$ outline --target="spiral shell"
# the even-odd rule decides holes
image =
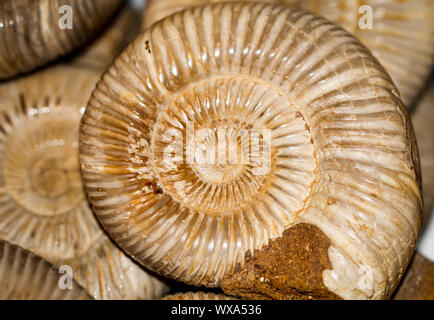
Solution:
[[[309,12],[266,4],[226,3],[189,9],[160,21],[144,32],[120,55],[98,83],[83,117],[80,132],[80,153],[85,189],[101,223],[120,246],[143,265],[163,275],[198,286],[221,287],[230,295],[251,298],[385,298],[391,295],[409,262],[421,227],[421,200],[418,154],[410,119],[388,75],[367,50],[348,32]]]
[[[91,39],[103,26],[120,4],[121,0],[4,0],[0,4],[0,80],[10,78],[20,73],[28,72],[70,52]],[[67,18],[66,13],[72,13],[72,26],[65,26],[61,24],[63,17]],[[70,8],[70,11],[63,11],[64,8]]]
[[[67,265],[72,267],[75,279],[97,299],[146,299],[157,298],[165,293],[165,285],[144,271],[120,251],[102,231],[89,206],[82,187],[78,154],[78,132],[80,120],[86,103],[99,77],[99,73],[83,69],[59,66],[0,86],[0,95],[3,99],[0,103],[0,238],[20,246],[41,256],[56,265]]]
[[[168,295],[162,298],[161,300],[236,300],[235,298],[231,297],[221,294],[210,293],[200,292],[189,292],[185,293],[177,293],[172,295]]]
[[[62,276],[55,267],[50,264],[43,259],[21,248],[15,246],[0,240],[0,300],[66,300],[91,299],[87,292],[74,281],[72,281],[72,288],[61,289],[59,285]]]
[[[434,0],[370,0],[366,1],[358,0],[269,0],[257,0],[259,1],[277,4],[287,4],[302,7],[327,18],[343,27],[354,35],[370,49],[389,73],[398,89],[405,104],[410,107],[426,81],[432,69],[434,56]],[[191,6],[199,5],[220,1],[197,0],[149,0],[144,16],[143,23],[144,27],[148,27],[160,19],[173,13]],[[364,19],[364,7],[372,11],[372,28],[359,23]]]

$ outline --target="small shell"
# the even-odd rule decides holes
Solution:
[[[349,33],[314,14],[289,8],[262,4],[226,4],[192,8],[160,21],[140,35],[116,60],[103,76],[92,96],[82,120],[80,138],[80,152],[85,189],[100,221],[119,245],[142,264],[163,275],[198,286],[223,287],[227,294],[251,298],[315,298],[378,299],[390,297],[409,262],[421,229],[420,165],[411,122],[392,82],[374,57]]]
[[[237,300],[236,298],[227,296],[222,294],[209,293],[201,292],[189,292],[185,293],[177,293],[172,295],[168,295],[162,298],[161,300]]]
[[[60,287],[62,274],[52,265],[47,262],[43,259],[21,248],[15,246],[0,240],[0,300],[77,300],[92,299],[87,292],[72,279],[72,289],[63,289]]]
[[[148,299],[157,298],[165,293],[165,286],[140,268],[120,251],[102,231],[89,206],[82,188],[78,155],[78,130],[81,117],[86,102],[99,77],[99,73],[83,69],[68,67],[55,67],[14,81],[0,86],[0,170],[0,239],[4,239],[36,253],[56,265],[70,265],[73,269],[75,279],[97,299]]]
[[[257,0],[263,2],[278,4],[289,4],[308,9],[335,22],[353,34],[370,49],[389,73],[400,92],[403,102],[410,108],[415,98],[423,87],[432,69],[434,56],[434,0],[371,0],[367,1],[351,0]],[[209,2],[220,2],[216,0],[149,0],[144,16],[143,23],[144,27],[149,27],[155,22],[166,16],[191,6],[207,4]],[[368,5],[373,14],[373,28],[367,28],[359,23],[366,13],[365,9]]]
[[[0,80],[10,78],[20,73],[28,72],[70,52],[90,40],[104,25],[120,5],[121,0],[67,0],[63,1],[57,0],[5,0],[0,2]],[[67,14],[72,14],[72,25],[64,27],[61,23],[66,23]],[[64,5],[69,6],[73,11],[64,11]]]

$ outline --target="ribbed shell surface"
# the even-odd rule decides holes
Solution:
[[[400,92],[403,101],[409,108],[425,84],[432,70],[434,59],[434,1],[430,0],[333,0],[326,1],[317,0],[309,0],[301,5],[327,18],[340,25],[353,34],[365,45],[370,49],[374,56],[378,58],[389,74]],[[365,28],[363,24],[372,12],[372,28]]]
[[[174,13],[185,9],[190,7],[216,3],[223,2],[241,2],[244,0],[227,0],[223,1],[219,0],[146,0],[146,7],[143,16],[142,27],[147,28],[157,21]],[[291,4],[298,4],[303,0],[251,0],[246,2],[258,2],[274,4],[278,5]]]
[[[0,300],[86,300],[91,298],[86,291],[74,281],[72,283],[72,288],[61,289],[60,285],[62,274],[52,265],[47,262],[43,259],[21,248],[0,240]]]
[[[322,272],[323,282],[330,291],[345,299],[381,299],[391,295],[408,264],[421,228],[421,200],[419,158],[410,119],[389,76],[359,41],[343,29],[311,13],[280,6],[235,3],[193,8],[160,21],[140,35],[118,58],[103,76],[91,98],[81,123],[80,152],[85,188],[100,221],[118,244],[142,264],[163,275],[195,285],[217,286],[224,277],[243,267],[246,255],[260,249],[298,223],[313,224],[324,232],[331,242],[328,254],[332,268]],[[217,142],[234,138],[241,146],[228,154],[245,156],[249,162],[187,162],[186,150],[193,146],[199,159]],[[260,152],[254,152],[243,143],[250,141],[246,133],[256,132]],[[372,286],[364,286],[360,279],[360,270],[366,269],[372,274]],[[193,127],[203,134],[189,139],[189,130]]]
[[[92,39],[112,15],[120,4],[122,0],[2,0],[0,4],[0,80],[10,78],[20,73],[28,72],[72,51]],[[67,18],[72,18],[72,24],[65,28],[61,23]],[[65,12],[63,8],[72,8]],[[65,16],[71,12],[72,16]]]
[[[353,34],[365,45],[370,49],[391,76],[401,95],[403,101],[407,107],[411,107],[414,100],[424,85],[432,69],[434,56],[434,1],[430,0],[326,0],[256,0],[260,2],[298,6],[312,11],[338,24]],[[210,0],[149,0],[144,16],[143,25],[147,27],[164,17],[188,7],[207,4]],[[372,25],[367,24],[368,19],[372,19]]]
[[[166,286],[143,270],[114,245],[101,229],[91,210],[83,190],[78,155],[78,134],[80,120],[86,103],[99,77],[99,72],[64,66],[58,66],[0,85],[0,189],[0,238],[20,246],[41,256],[57,266],[68,265],[73,269],[73,277],[97,299],[151,299],[161,297],[165,292]]]

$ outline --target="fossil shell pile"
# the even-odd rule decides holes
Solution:
[[[398,10],[396,0],[371,0],[362,2],[374,8],[376,29],[361,31],[357,24],[360,0],[258,0],[254,1],[150,0],[144,14],[145,29],[136,37],[136,15],[119,0],[7,0],[0,2],[0,192],[0,299],[151,299],[178,300],[271,299],[386,299],[392,297],[413,255],[422,225],[421,169],[415,135],[407,109],[422,88],[432,65],[433,31],[429,1],[406,0]],[[63,30],[57,23],[61,5],[73,7],[75,28]],[[168,280],[210,289],[214,293],[169,291]],[[58,282],[64,265],[72,270],[73,290],[62,290]],[[415,50],[394,53],[403,43]]]

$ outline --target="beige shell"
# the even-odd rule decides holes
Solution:
[[[0,183],[0,238],[16,244],[41,256],[56,265],[68,265],[73,268],[74,278],[97,299],[146,299],[159,298],[166,290],[165,285],[144,271],[119,250],[102,231],[90,208],[82,188],[78,155],[78,132],[80,120],[86,103],[99,77],[100,73],[72,67],[57,66],[0,86]]]
[[[87,292],[73,280],[71,288],[62,289],[59,284],[62,284],[62,274],[52,265],[47,262],[43,259],[21,248],[15,246],[0,240],[0,300],[78,300],[91,299]]]
[[[434,56],[434,0],[370,0],[366,1],[354,0],[255,0],[270,3],[295,5],[310,10],[331,20],[355,35],[358,39],[370,49],[389,73],[398,89],[405,104],[410,107],[423,86],[432,69]],[[149,0],[144,16],[143,25],[147,27],[164,17],[191,6],[207,4],[209,2],[221,2],[217,0]],[[364,21],[367,6],[372,9],[373,29],[365,28]]]
[[[0,80],[10,78],[20,73],[28,72],[72,51],[92,39],[112,15],[120,4],[121,0],[38,0],[5,0],[0,2]],[[72,29],[64,28],[61,22],[69,22],[64,20],[71,11],[64,11],[64,4],[72,8]]]
[[[115,17],[113,22],[104,32],[100,37],[93,42],[77,55],[72,57],[70,62],[76,66],[92,68],[99,70],[102,72],[112,63],[114,59],[122,50],[137,34],[140,29],[138,25],[140,20],[138,15],[131,7],[127,6]]]
[[[200,292],[188,292],[186,293],[178,293],[170,295],[165,296],[160,300],[236,300],[236,298],[231,297],[221,294],[210,293]]]
[[[121,54],[103,76],[92,96],[82,120],[80,138],[80,155],[85,188],[99,220],[119,245],[142,264],[163,275],[198,286],[221,287],[230,295],[253,298],[309,298],[382,299],[392,294],[411,258],[421,227],[421,199],[418,152],[410,119],[391,80],[374,58],[355,38],[342,29],[313,14],[289,8],[262,4],[215,4],[193,8],[165,19],[144,32]],[[216,159],[207,158],[219,143],[224,146]],[[236,141],[234,149],[228,149],[223,141]],[[229,155],[239,156],[228,162]],[[200,132],[192,136],[192,128]]]

